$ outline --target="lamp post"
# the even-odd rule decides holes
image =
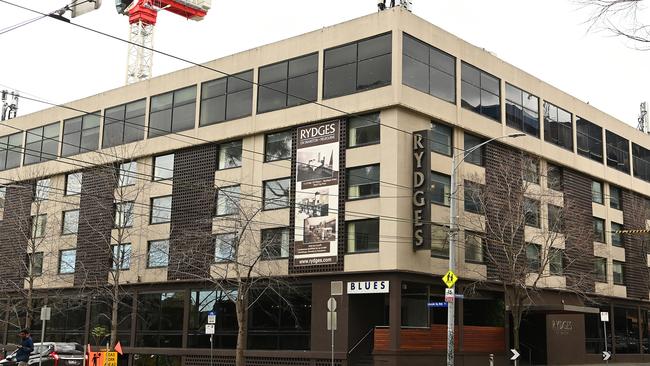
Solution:
[[[458,157],[454,150],[452,154],[452,166],[450,180],[450,203],[449,232],[449,268],[452,272],[456,270],[456,259],[457,223],[458,216],[457,211],[457,195],[456,170],[465,159],[473,152],[487,144],[496,140],[508,138],[514,138],[526,135],[523,133],[514,133],[493,138],[462,152],[462,157]],[[454,327],[455,317],[455,300],[447,308],[448,312],[447,333],[447,366],[454,366],[454,343],[455,331]],[[453,288],[455,294],[455,284]]]

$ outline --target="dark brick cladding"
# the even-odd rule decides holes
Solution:
[[[625,250],[624,280],[627,288],[627,298],[649,299],[649,279],[646,255],[643,239],[645,235],[624,234],[623,238]],[[625,229],[645,229],[645,202],[644,198],[630,191],[623,190],[622,199],[623,216]]]
[[[214,181],[216,168],[216,145],[208,144],[181,150],[175,152],[172,195],[171,231],[170,236],[168,280],[205,278],[208,274],[214,255],[214,247],[212,237],[212,220],[215,204],[215,186]]]
[[[26,184],[22,186],[16,184],[7,187],[3,218],[0,222],[0,256],[3,263],[0,267],[0,290],[7,291],[23,288],[26,271],[25,268],[26,253],[31,229],[31,207],[33,196],[33,184]]]
[[[114,193],[116,186],[116,170],[113,165],[91,167],[82,172],[82,185],[79,209],[79,218],[76,249],[77,248],[74,279],[75,286],[100,286],[107,283],[110,268],[111,248],[111,235],[114,224],[113,218],[114,204]]]
[[[592,179],[571,169],[563,168],[563,177],[564,205],[568,211],[563,215],[567,229],[565,247],[565,255],[573,261],[570,270],[566,273],[568,286],[577,287],[584,291],[589,292],[595,291],[595,284],[593,276],[588,275],[593,272],[594,267],[592,227],[593,221],[591,187]]]

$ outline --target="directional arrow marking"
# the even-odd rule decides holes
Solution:
[[[602,352],[603,360],[604,361],[606,361],[610,359],[611,357],[611,353],[608,351],[604,351]]]
[[[511,349],[511,351],[513,354],[513,356],[509,359],[512,360],[513,360],[513,361],[518,359],[520,355],[520,353],[515,349]]]

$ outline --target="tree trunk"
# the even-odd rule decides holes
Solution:
[[[246,362],[244,352],[247,347],[247,308],[248,299],[245,292],[239,295],[237,299],[236,305],[236,309],[238,324],[238,330],[236,352],[235,366],[245,366]]]
[[[31,264],[30,266],[30,276],[28,279],[28,285],[26,301],[25,329],[29,329],[32,325],[33,307],[33,278],[31,275]]]
[[[118,320],[119,298],[119,291],[118,286],[114,286],[112,297],[111,316],[110,349],[113,350],[117,341],[118,324],[119,324]]]

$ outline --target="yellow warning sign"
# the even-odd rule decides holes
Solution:
[[[105,361],[105,366],[117,366],[118,356],[117,357],[117,352],[106,352]]]
[[[450,269],[442,278],[443,282],[446,284],[448,288],[452,288],[458,279],[456,275]]]

